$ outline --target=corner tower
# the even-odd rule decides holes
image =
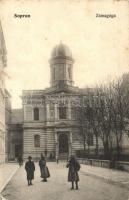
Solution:
[[[62,43],[58,44],[60,45],[55,46],[52,52],[50,60],[51,78],[51,82],[50,80],[51,86],[55,86],[59,84],[68,85],[72,86],[73,84],[73,65],[74,61],[72,57],[72,54],[68,46],[67,46]]]

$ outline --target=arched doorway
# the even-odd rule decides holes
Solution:
[[[68,138],[67,134],[63,133],[59,135],[59,154],[64,153],[68,153],[69,149],[68,142]]]

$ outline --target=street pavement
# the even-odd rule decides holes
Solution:
[[[54,162],[48,162],[47,164],[49,168],[51,175],[51,176],[48,180],[48,182],[41,182],[40,173],[39,167],[37,163],[36,164],[35,178],[33,182],[33,185],[28,187],[27,184],[26,177],[26,173],[24,167],[19,168],[15,175],[11,180],[2,193],[2,194],[6,199],[11,200],[44,200],[42,199],[49,200],[128,200],[129,198],[129,192],[127,188],[123,187],[118,184],[113,184],[103,179],[96,176],[91,176],[87,171],[88,167],[91,168],[90,166],[84,166],[83,164],[79,173],[80,175],[79,190],[70,190],[71,186],[71,184],[67,182],[67,178],[68,170],[66,167],[66,163],[60,162],[61,163],[57,164]],[[101,174],[101,168],[99,168]],[[96,170],[98,169],[94,168],[96,172]]]
[[[11,179],[19,167],[19,165],[14,163],[7,164],[5,163],[6,164],[1,164],[0,167],[0,194],[6,185]]]
[[[119,186],[127,187],[129,190],[129,173],[124,171],[117,170],[105,168],[92,166],[86,165],[82,165],[82,170],[83,174],[99,178],[103,179],[108,182],[114,184],[121,185]]]

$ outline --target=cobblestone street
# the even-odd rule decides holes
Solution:
[[[51,174],[51,177],[49,178],[47,183],[43,182],[41,182],[39,166],[36,163],[35,179],[33,182],[34,186],[27,186],[26,175],[24,168],[24,166],[18,169],[17,173],[15,175],[9,183],[5,189],[2,194],[6,199],[11,200],[44,200],[42,199],[49,200],[128,200],[129,193],[127,188],[121,187],[118,185],[114,185],[96,177],[87,176],[87,174],[86,174],[80,170],[80,176],[79,189],[78,191],[74,190],[70,190],[71,185],[67,181],[67,174],[68,170],[66,167],[66,163],[59,163],[58,165],[55,163],[47,163],[48,166]]]

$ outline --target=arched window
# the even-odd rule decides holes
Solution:
[[[40,147],[40,135],[34,135],[34,147]]]
[[[34,120],[39,120],[39,108],[34,108]]]

